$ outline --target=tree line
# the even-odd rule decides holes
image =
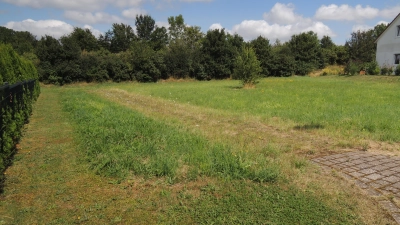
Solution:
[[[149,15],[137,15],[135,21],[135,31],[130,25],[114,23],[108,31],[96,38],[90,30],[76,27],[71,33],[58,39],[48,35],[43,36],[39,40],[29,32],[19,32],[0,26],[0,42],[11,44],[17,53],[33,62],[39,72],[39,80],[46,83],[63,84],[74,82],[101,82],[110,80],[118,82],[124,81],[154,82],[160,79],[177,78],[192,78],[200,80],[223,79],[231,77],[234,71],[237,56],[245,46],[253,49],[260,64],[262,76],[278,76],[305,75],[316,69],[321,69],[329,65],[346,65],[348,74],[353,69],[359,70],[369,65],[375,61],[375,40],[387,26],[382,24],[368,31],[361,31],[353,32],[345,45],[336,45],[328,35],[319,39],[316,33],[311,31],[293,35],[290,40],[284,43],[278,40],[272,42],[266,37],[260,36],[253,40],[246,42],[239,34],[231,34],[222,29],[209,30],[204,34],[199,26],[187,26],[182,15],[168,17],[169,28],[160,27],[155,24],[155,20]]]

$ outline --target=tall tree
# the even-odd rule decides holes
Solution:
[[[272,47],[271,61],[270,74],[272,76],[281,77],[285,77],[293,75],[295,71],[296,62],[293,53],[292,53],[288,43],[282,43],[278,40],[277,39],[275,43]]]
[[[96,38],[88,28],[84,29],[76,27],[75,27],[73,31],[70,35],[77,43],[82,51],[84,50],[89,51],[95,51],[99,49],[98,43]]]
[[[156,27],[155,24],[155,20],[149,15],[137,15],[136,18],[135,23],[136,27],[137,35],[140,40],[146,41],[150,41],[152,37],[152,34]]]
[[[352,33],[350,39],[346,41],[345,47],[346,47],[349,56],[349,60],[354,61],[355,61],[359,64],[365,63],[367,62],[371,62],[375,60],[376,50],[375,38],[374,31],[372,28],[371,30],[365,31],[360,31],[360,30]]]
[[[320,45],[319,40],[316,33],[309,31],[309,32],[296,35],[292,36],[288,43],[296,62],[296,68],[295,73],[301,75],[306,75],[314,69],[318,68],[319,66]]]
[[[173,17],[174,16],[169,17],[168,20],[169,25],[170,25],[168,29],[169,30],[170,40],[173,41],[178,40],[176,39],[181,39],[184,33],[185,29],[185,24],[184,19],[182,15],[180,15]]]
[[[11,29],[4,27],[0,27],[0,42],[7,44],[11,44],[14,50],[20,55],[21,55],[28,52],[33,52],[35,47],[36,47],[37,42],[36,37],[29,32],[25,31],[15,31]]]
[[[155,29],[151,34],[151,45],[155,51],[158,51],[166,47],[168,43],[168,36],[167,29],[164,27],[157,27],[157,25]]]
[[[258,37],[250,42],[250,44],[254,50],[257,57],[260,62],[261,67],[262,69],[262,73],[265,77],[270,75],[272,58],[271,53],[272,55],[272,49],[268,39],[261,36],[258,36]]]
[[[127,50],[131,44],[136,38],[136,36],[131,26],[122,23],[120,24],[114,23],[112,26],[112,32],[109,33],[109,37],[106,38],[111,40],[110,41],[110,51],[114,53],[122,52]]]
[[[204,58],[204,62],[203,64],[205,68],[206,73],[211,77],[209,78],[219,79],[228,78],[232,74],[231,67],[232,63],[231,52],[230,46],[227,40],[227,35],[224,29],[217,29],[213,30],[209,30],[206,35],[202,43],[203,44],[202,49],[202,53]]]
[[[336,46],[333,42],[330,36],[323,36],[323,37],[320,41],[321,50],[320,55],[320,68],[322,68],[329,64],[329,65],[333,65],[336,63],[337,57],[336,50]]]

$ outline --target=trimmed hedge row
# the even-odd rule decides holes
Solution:
[[[10,164],[10,160],[15,150],[15,146],[21,136],[21,132],[23,125],[27,122],[32,110],[32,105],[39,95],[40,91],[39,83],[37,79],[38,75],[37,71],[32,62],[31,62],[20,57],[13,49],[10,45],[0,44],[0,127],[0,171],[3,171]]]

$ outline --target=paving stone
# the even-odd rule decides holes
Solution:
[[[375,158],[378,159],[383,159],[388,158],[388,156],[380,155],[376,155]]]
[[[382,159],[377,162],[379,162],[383,164],[384,163],[394,162],[393,161],[393,159],[389,158],[385,158],[387,159]]]
[[[365,164],[360,164],[356,166],[361,169],[365,169],[373,167],[375,165],[369,165],[371,164],[363,163]]]
[[[393,187],[400,189],[400,182],[396,182],[398,183],[392,184]]]
[[[383,180],[393,183],[400,182],[400,178],[396,176],[393,175],[388,177],[383,178]]]
[[[379,173],[385,176],[389,176],[399,174],[400,175],[397,171],[389,170],[385,170],[380,172]]]
[[[379,204],[388,211],[392,213],[397,212],[395,213],[399,213],[400,211],[398,207],[393,203],[390,201],[380,201]]]
[[[361,159],[358,159],[350,161],[352,163],[356,165],[360,164],[364,164],[365,162],[365,161]]]
[[[384,190],[389,191],[393,193],[398,193],[399,191],[397,188],[393,187],[390,185],[385,187],[384,186]]]
[[[372,180],[377,180],[383,178],[383,176],[379,174],[375,173],[371,174],[365,177]]]
[[[329,156],[322,157],[326,160],[332,160],[338,158],[334,156],[336,155],[331,155]]]
[[[364,176],[365,175],[356,171],[348,174],[350,175],[357,178]]]
[[[370,169],[376,170],[378,172],[379,171],[383,171],[387,170],[387,167],[382,165],[379,165],[369,168]]]
[[[395,221],[399,224],[400,224],[400,213],[393,213],[391,214]]]
[[[346,162],[341,164],[345,166],[352,167],[354,166],[357,165],[351,162]]]
[[[346,162],[350,159],[346,158],[339,158],[332,160],[337,162],[341,163]]]
[[[323,168],[331,170],[336,168],[344,178],[355,182],[355,184],[371,196],[392,196],[400,200],[400,157],[396,157],[381,155],[376,155],[366,152],[355,151],[357,152],[350,152],[322,157],[323,158],[315,158],[310,160],[318,164]],[[392,216],[396,221],[396,222],[400,224],[400,208],[396,206],[393,202],[387,200],[379,202]]]
[[[357,172],[359,172],[365,174],[372,174],[377,172],[378,171],[368,168],[370,169],[364,169]]]
[[[347,159],[347,154],[336,154],[335,156],[338,158],[346,157]]]
[[[329,161],[323,161],[325,162],[320,162],[323,164],[329,166],[336,164],[335,162]]]
[[[355,169],[348,167],[346,168],[345,168],[342,170],[348,173],[351,173],[357,171]]]
[[[359,179],[359,180],[365,183],[369,183],[369,182],[373,181],[373,180],[366,177],[362,177],[360,178]]]
[[[353,177],[350,176],[344,173],[340,174],[345,178],[349,180],[353,180]]]
[[[377,160],[373,157],[363,157],[363,161],[364,159],[366,162],[370,162],[375,161]]]
[[[400,165],[398,163],[392,162],[388,162],[390,163],[386,163],[385,166],[389,167],[393,167],[398,168]]]
[[[375,188],[379,189],[386,186],[392,184],[386,181],[380,180],[376,180],[378,181],[375,181],[368,184]]]
[[[366,188],[367,193],[370,195],[375,197],[382,196],[382,195],[383,194],[378,191],[372,188],[368,188],[367,190]]]
[[[368,187],[368,185],[361,181],[357,180],[355,182],[356,185],[363,189],[369,188]]]

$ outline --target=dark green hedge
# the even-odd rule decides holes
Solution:
[[[10,45],[0,44],[0,117],[0,171],[3,171],[10,164],[10,160],[15,150],[15,146],[21,136],[21,132],[23,125],[27,122],[32,110],[32,105],[39,95],[40,91],[40,87],[37,78],[39,77],[36,69],[32,62],[22,58],[16,53]]]

